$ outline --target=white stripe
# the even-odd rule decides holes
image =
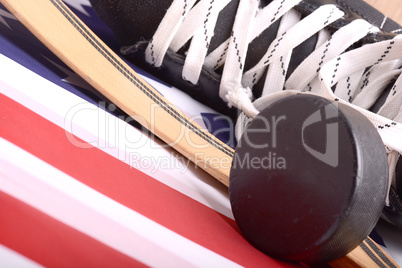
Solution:
[[[182,267],[238,267],[237,264],[189,240],[94,190],[16,146],[1,138],[0,140],[0,190],[22,201],[64,223],[135,259],[151,266],[163,267],[167,266]]]
[[[21,267],[28,268],[37,268],[44,267],[39,264],[12,250],[0,244],[0,267],[15,268]]]
[[[380,28],[382,29],[384,26],[386,22],[387,18],[387,16],[384,16],[384,18],[381,24]]]
[[[0,92],[16,101],[62,128],[66,130],[66,135],[74,144],[74,138],[69,132],[114,157],[142,171],[157,180],[232,219],[233,219],[227,192],[227,188],[205,173],[199,170],[173,150],[153,140],[126,122],[115,117],[45,79],[6,57],[0,54]],[[88,146],[80,143],[75,140],[77,146]],[[152,164],[148,164],[145,160],[149,160]]]

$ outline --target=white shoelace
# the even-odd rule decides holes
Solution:
[[[197,84],[202,68],[213,71],[223,66],[223,70],[220,87],[220,97],[231,105],[244,111],[239,119],[237,132],[241,134],[249,118],[253,117],[270,103],[287,95],[298,94],[302,92],[315,94],[344,103],[363,113],[374,124],[381,136],[389,156],[390,172],[390,181],[394,176],[396,162],[402,151],[402,34],[390,40],[374,43],[346,52],[345,50],[368,34],[379,32],[378,28],[361,19],[356,20],[343,27],[331,35],[325,27],[344,16],[343,12],[333,5],[323,5],[302,20],[299,13],[291,9],[302,0],[274,0],[267,6],[260,10],[258,0],[241,0],[236,15],[231,37],[207,55],[207,53],[219,13],[230,1],[230,0],[186,0],[174,0],[158,28],[146,50],[146,60],[157,67],[161,66],[164,57],[168,50],[176,52],[191,39],[191,43],[187,52],[182,75],[184,79]],[[276,38],[272,43],[266,53],[254,67],[244,72],[244,66],[248,45],[267,28],[281,18]],[[287,80],[286,75],[293,49],[313,35],[318,33],[318,41],[314,50],[293,72]],[[376,114],[366,110],[374,104],[385,89],[392,81],[394,84],[384,104]],[[251,88],[261,79],[266,74],[262,97],[256,100],[253,99]]]

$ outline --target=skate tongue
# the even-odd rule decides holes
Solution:
[[[150,0],[146,1],[140,0],[90,0],[91,5],[98,15],[111,29],[114,33],[118,42],[122,46],[132,45],[142,40],[150,40],[173,0]]]

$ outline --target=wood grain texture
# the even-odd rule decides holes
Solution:
[[[364,0],[368,3],[380,11],[385,15],[401,25],[402,25],[402,0]]]

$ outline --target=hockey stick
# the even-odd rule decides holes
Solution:
[[[228,178],[234,151],[194,123],[173,106],[121,60],[78,19],[60,0],[0,0],[4,5],[33,33],[62,60],[76,72],[105,96],[149,130],[209,173],[225,185],[229,184]],[[394,261],[378,246],[368,237],[362,244],[342,259],[332,262],[331,265],[344,267],[348,265],[366,267],[397,267]]]

